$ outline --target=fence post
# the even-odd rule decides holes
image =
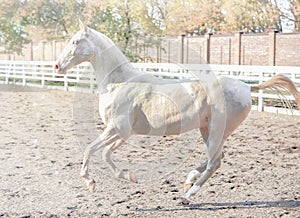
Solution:
[[[42,78],[41,85],[43,89],[45,86],[45,81],[44,72],[42,75]]]
[[[185,54],[186,58],[185,56],[186,62],[187,65],[189,62],[189,38],[186,38],[186,56]]]
[[[16,65],[14,66],[13,77],[13,84],[16,85]]]
[[[9,82],[9,79],[10,67],[11,64],[9,62],[6,69],[5,85],[6,84],[10,83]]]
[[[23,86],[26,86],[26,74],[24,69],[24,65],[22,65],[22,74],[23,78],[22,83]]]
[[[178,63],[179,63],[183,64],[184,62],[184,41],[185,35],[183,34],[178,37],[179,45],[179,50]]]
[[[278,31],[274,28],[270,30],[268,36],[269,34],[269,65],[271,66],[275,66],[276,64],[276,35]]]
[[[68,80],[67,75],[66,73],[64,76],[64,91],[68,91],[68,83],[67,78]]]
[[[241,43],[241,39],[243,32],[236,32],[234,36],[235,38],[235,46],[236,50],[235,55],[236,63],[237,65],[241,65],[241,47],[242,49]]]
[[[263,105],[263,90],[259,90],[258,93],[258,111],[261,112],[264,110]],[[263,83],[263,72],[260,72],[259,80],[259,84]]]
[[[291,75],[291,80],[294,81],[296,80],[296,73],[294,71]]]
[[[211,48],[211,39],[212,33],[207,33],[209,34],[205,35],[206,39],[206,64],[210,64],[210,60]]]

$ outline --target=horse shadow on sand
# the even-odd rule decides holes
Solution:
[[[141,212],[152,211],[180,211],[189,210],[210,211],[215,211],[233,209],[249,209],[270,208],[286,208],[284,209],[293,208],[300,208],[300,201],[298,200],[281,200],[279,201],[258,201],[236,202],[214,203],[201,203],[197,204],[181,205],[176,206],[178,207],[170,208],[164,208],[159,206],[155,208],[144,208],[136,209]]]

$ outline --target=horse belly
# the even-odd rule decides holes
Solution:
[[[135,134],[146,135],[160,136],[169,135],[178,135],[197,128],[207,125],[207,114],[199,111],[197,113],[191,114],[182,114],[174,116],[169,117],[165,117],[161,114],[157,114],[149,118],[144,115],[139,117],[136,121],[133,126],[133,131]]]
[[[139,98],[135,98],[134,105],[134,112],[133,110],[134,118],[133,129],[136,134],[155,135],[177,135],[193,129],[198,128],[204,123],[207,112],[207,101],[206,94],[201,84],[195,83],[186,83],[181,84],[175,84],[171,86],[165,86],[153,87],[153,91],[142,95],[140,93]]]

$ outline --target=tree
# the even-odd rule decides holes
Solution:
[[[224,18],[220,8],[221,4],[221,1],[215,0],[169,0],[166,4],[168,6],[166,16],[165,22],[166,30],[165,29],[166,34],[178,35],[183,33],[188,34],[194,34],[198,35],[203,34],[209,32],[218,32],[222,25]]]
[[[142,1],[128,0],[124,1],[114,0],[109,1],[105,0],[98,5],[94,4],[88,5],[90,6],[85,10],[89,12],[87,18],[86,16],[88,26],[99,31],[106,35],[114,41],[131,61],[136,61],[140,59],[139,57],[142,40],[146,36],[146,31],[150,29],[149,26],[145,29],[146,23],[149,24],[149,19],[147,19],[145,6]]]
[[[235,0],[231,1],[227,0],[223,2],[223,8],[225,16],[225,24],[222,32],[228,32],[241,31],[245,32],[252,33],[264,32],[265,29],[272,28],[276,28],[280,29],[279,12],[278,8],[269,0]]]
[[[23,12],[23,18],[27,25],[33,29],[27,30],[35,34],[39,34],[43,39],[53,40],[51,39],[63,39],[69,36],[71,31],[73,32],[77,23],[78,18],[82,18],[82,12],[85,6],[84,2],[75,1],[51,0],[38,0],[34,1],[31,1],[26,4],[26,8]]]
[[[165,0],[167,7],[167,16],[165,20],[167,34],[182,34],[182,33],[194,35],[204,34],[209,32],[214,33],[230,33],[238,31],[249,32],[262,32],[267,28],[280,26],[279,19],[279,12],[275,5],[269,0]]]
[[[291,2],[291,11],[294,17],[294,20],[293,20],[295,23],[295,29],[296,31],[300,31],[300,0],[290,0]]]
[[[294,27],[294,31],[300,31],[300,0],[289,0],[287,4],[279,6],[279,4],[278,0],[274,0],[274,2],[276,5],[280,10],[280,16],[281,20],[285,20],[287,23],[291,23]]]
[[[141,4],[142,4],[141,10],[139,14],[139,22],[143,28],[143,32],[147,35],[151,35],[160,36],[162,35],[165,29],[166,10],[168,6],[167,7],[167,2],[162,0],[141,0]]]
[[[8,2],[1,2],[2,7],[0,13],[0,40],[1,46],[3,50],[0,52],[2,52],[10,54],[16,53],[17,54],[22,54],[23,45],[28,41],[26,38],[27,34],[24,30],[24,24],[21,19],[18,19],[17,13],[15,13],[16,8],[20,8],[22,6],[20,2],[18,1],[12,1]]]

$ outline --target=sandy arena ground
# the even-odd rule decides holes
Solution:
[[[225,155],[221,167],[193,199],[192,205],[180,207],[178,197],[182,196],[182,189],[187,173],[205,158],[205,147],[197,131],[178,137],[150,138],[134,138],[116,153],[114,158],[120,167],[134,171],[141,182],[135,184],[114,178],[101,159],[100,152],[93,156],[90,173],[96,182],[96,189],[94,193],[89,192],[79,176],[84,146],[96,137],[103,127],[94,110],[96,103],[96,95],[78,93],[0,85],[0,217],[300,217],[300,117],[271,114],[252,111],[246,120],[226,142],[224,149]]]

